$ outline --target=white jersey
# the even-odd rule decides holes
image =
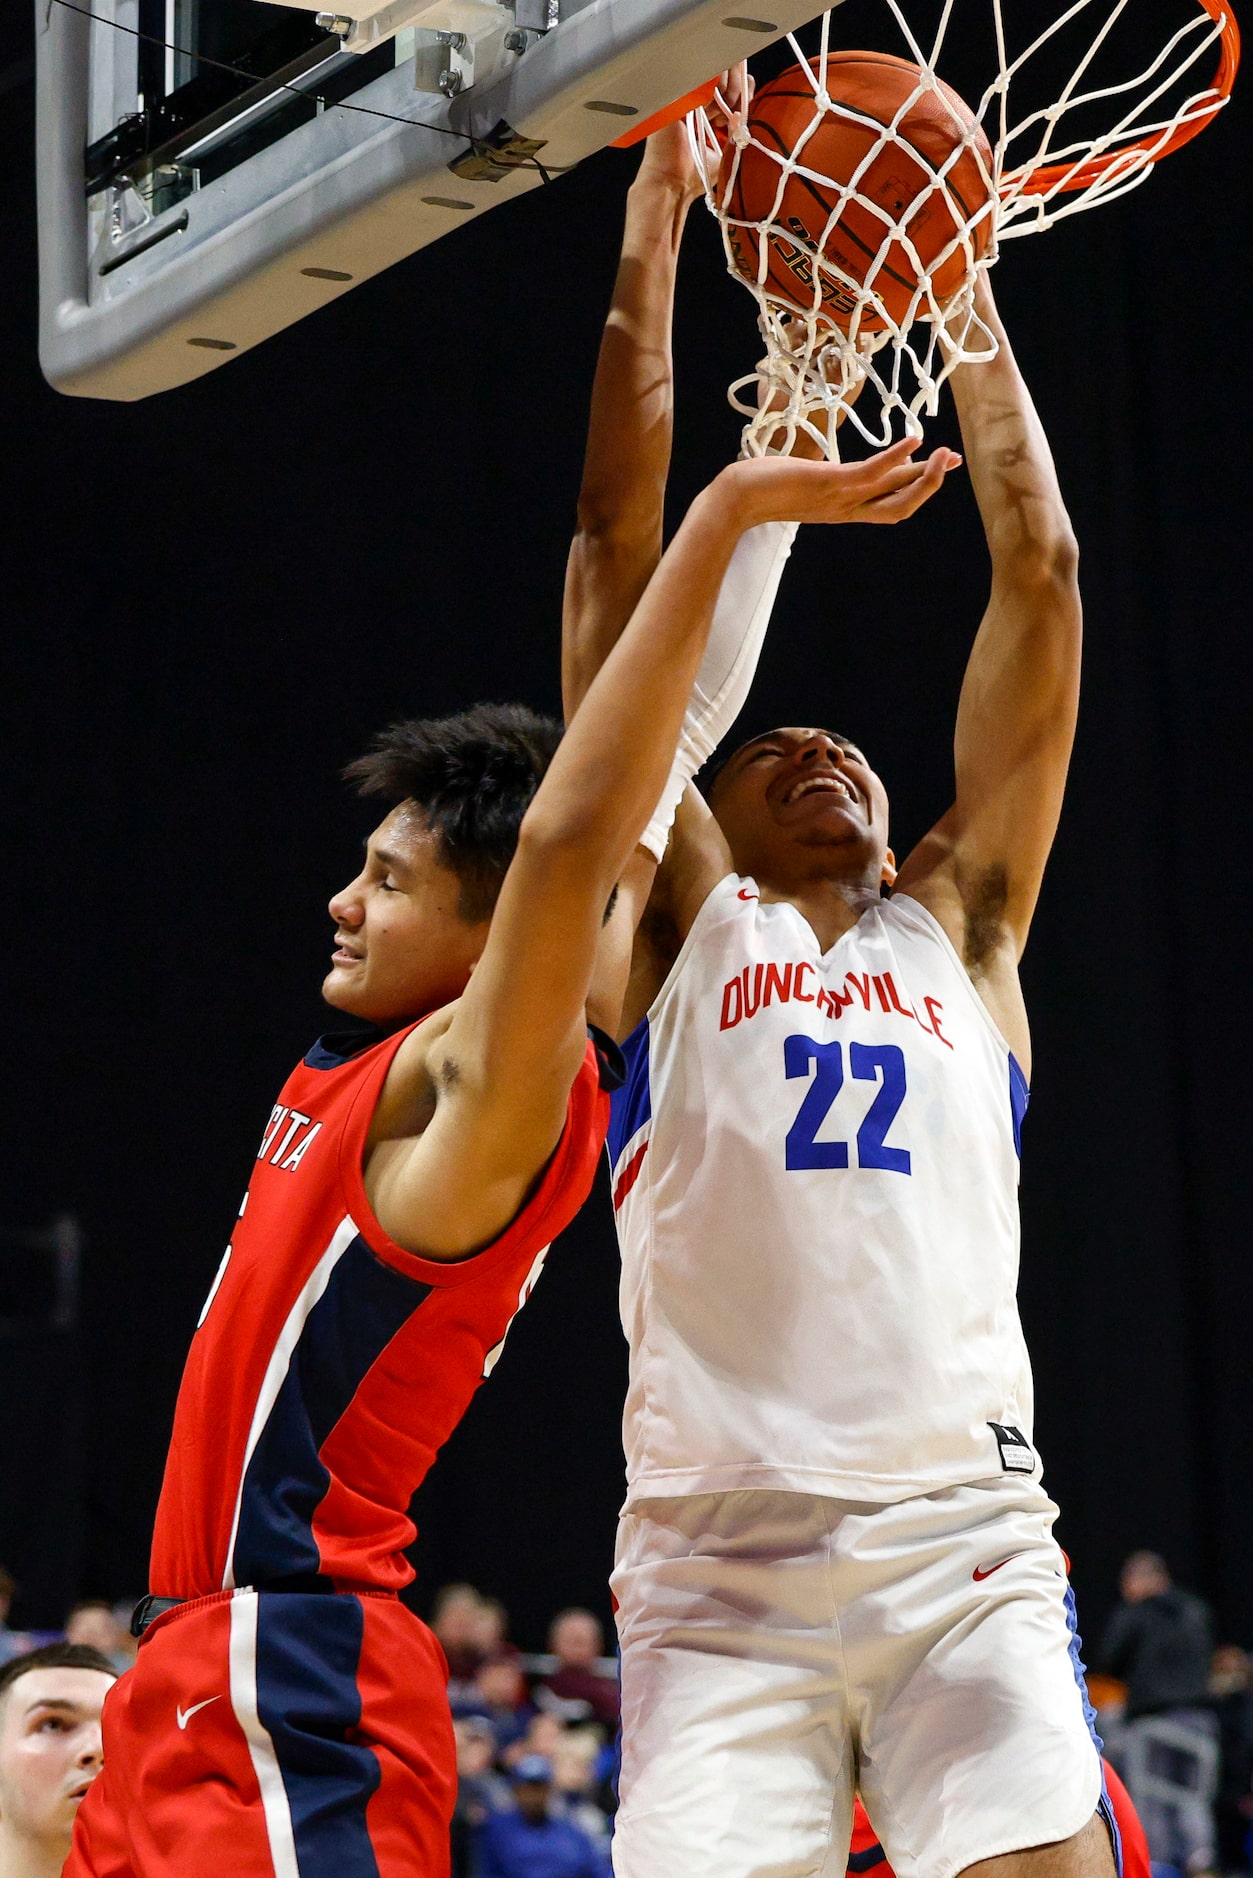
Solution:
[[[1033,1474],[1031,1376],[1017,1310],[1019,1129],[1028,1094],[1022,1074],[942,929],[920,904],[902,895],[876,904],[824,954],[806,918],[789,903],[762,903],[753,880],[731,874],[709,894],[654,1005],[625,1045],[629,1078],[615,1097],[609,1147],[623,1268],[620,1306],[632,1357],[625,1425],[629,1499],[768,1487],[883,1503],[1006,1472]]]

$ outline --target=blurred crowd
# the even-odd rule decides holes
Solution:
[[[67,1643],[95,1648],[109,1659],[119,1674],[134,1662],[137,1644],[130,1634],[130,1618],[136,1599],[129,1599],[113,1605],[103,1600],[87,1599],[75,1604],[67,1614],[62,1628],[54,1631],[22,1631],[11,1629],[8,1619],[18,1587],[11,1573],[0,1562],[0,1669],[17,1656],[54,1643]]]
[[[1107,1755],[1124,1779],[1144,1826],[1156,1875],[1174,1871],[1186,1878],[1251,1872],[1250,1833],[1253,1822],[1253,1661],[1240,1645],[1214,1642],[1212,1616],[1203,1599],[1175,1584],[1162,1557],[1143,1550],[1128,1557],[1120,1574],[1119,1599],[1091,1660],[1090,1686]]]
[[[449,1697],[457,1746],[458,1794],[452,1829],[452,1878],[610,1878],[619,1713],[618,1670],[594,1613],[580,1607],[563,1610],[551,1620],[544,1654],[526,1654],[511,1640],[504,1606],[465,1583],[438,1592],[430,1621],[449,1662]],[[1108,1757],[1121,1772],[1143,1821],[1157,1878],[1244,1878],[1253,1873],[1253,1661],[1243,1647],[1214,1641],[1211,1613],[1202,1598],[1176,1585],[1159,1555],[1138,1551],[1122,1566],[1119,1601],[1090,1656],[1090,1686]],[[129,1633],[130,1605],[89,1599],[73,1606],[60,1633],[17,1631],[8,1622],[16,1585],[0,1564],[0,1868],[6,1869],[6,1839],[21,1830],[29,1853],[11,1869],[51,1878],[59,1874],[76,1805],[100,1766],[99,1709],[110,1680],[130,1667],[136,1647]],[[16,1752],[38,1702],[54,1699],[81,1719],[48,1739],[41,1762]]]
[[[438,1594],[430,1620],[450,1665],[449,1695],[457,1744],[458,1795],[453,1824],[452,1878],[609,1878],[611,1821],[614,1808],[619,1695],[615,1659],[607,1658],[601,1624],[590,1611],[574,1608],[558,1613],[550,1623],[545,1654],[526,1656],[510,1640],[504,1607],[467,1585],[450,1585]]]

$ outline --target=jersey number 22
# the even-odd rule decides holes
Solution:
[[[844,1054],[840,1041],[819,1041],[797,1033],[784,1039],[785,1075],[790,1079],[808,1075],[812,1063],[814,1075],[786,1138],[785,1164],[788,1170],[847,1168],[850,1164],[848,1142],[817,1140],[817,1134],[845,1083]],[[911,1174],[911,1159],[908,1150],[887,1145],[886,1137],[907,1093],[903,1050],[891,1044],[869,1045],[853,1042],[848,1045],[848,1069],[855,1080],[879,1083],[878,1090],[856,1134],[857,1166]]]

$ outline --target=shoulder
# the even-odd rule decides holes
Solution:
[[[694,934],[706,934],[727,923],[741,923],[755,917],[762,903],[760,889],[752,878],[727,870],[707,882],[698,900],[694,899],[681,919],[670,913],[675,958]]]
[[[861,917],[860,925],[878,925],[938,953],[963,979],[970,980],[971,974],[948,925],[925,899],[911,891],[899,889],[869,908]]]
[[[728,872],[712,884],[682,932],[676,935],[676,943],[667,960],[667,972],[659,977],[654,1002],[660,1002],[690,969],[716,968],[723,952],[742,948],[747,930],[756,926],[763,917],[776,917],[775,904],[763,904],[757,883],[750,877]]]
[[[654,897],[672,920],[681,941],[713,889],[733,871],[731,853],[717,821],[699,792],[690,783],[677,811],[666,854],[658,873]]]
[[[719,913],[735,907],[735,889],[742,884],[741,877],[725,871],[708,882],[701,897],[679,913],[663,885],[648,902],[637,933],[628,988],[623,1004],[619,1038],[629,1037],[669,990],[696,947],[714,932]],[[747,898],[757,901],[755,887]],[[741,904],[738,909],[741,914],[747,909]]]
[[[1018,1062],[1025,1077],[1030,1077],[1031,1062],[1030,1035],[1015,951],[1006,927],[989,925],[980,933],[967,924],[960,907],[937,905],[935,894],[912,883],[898,887],[886,904],[888,922],[932,941],[936,954],[947,961],[951,979],[961,984],[982,1010],[1002,1044]]]

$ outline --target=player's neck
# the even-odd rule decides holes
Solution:
[[[822,951],[826,951],[851,929],[879,897],[877,888],[863,883],[820,878],[782,888],[759,881],[762,902],[786,901],[801,913],[813,930]]]
[[[59,1878],[69,1849],[69,1842],[54,1843],[27,1838],[8,1831],[0,1823],[0,1878]]]

